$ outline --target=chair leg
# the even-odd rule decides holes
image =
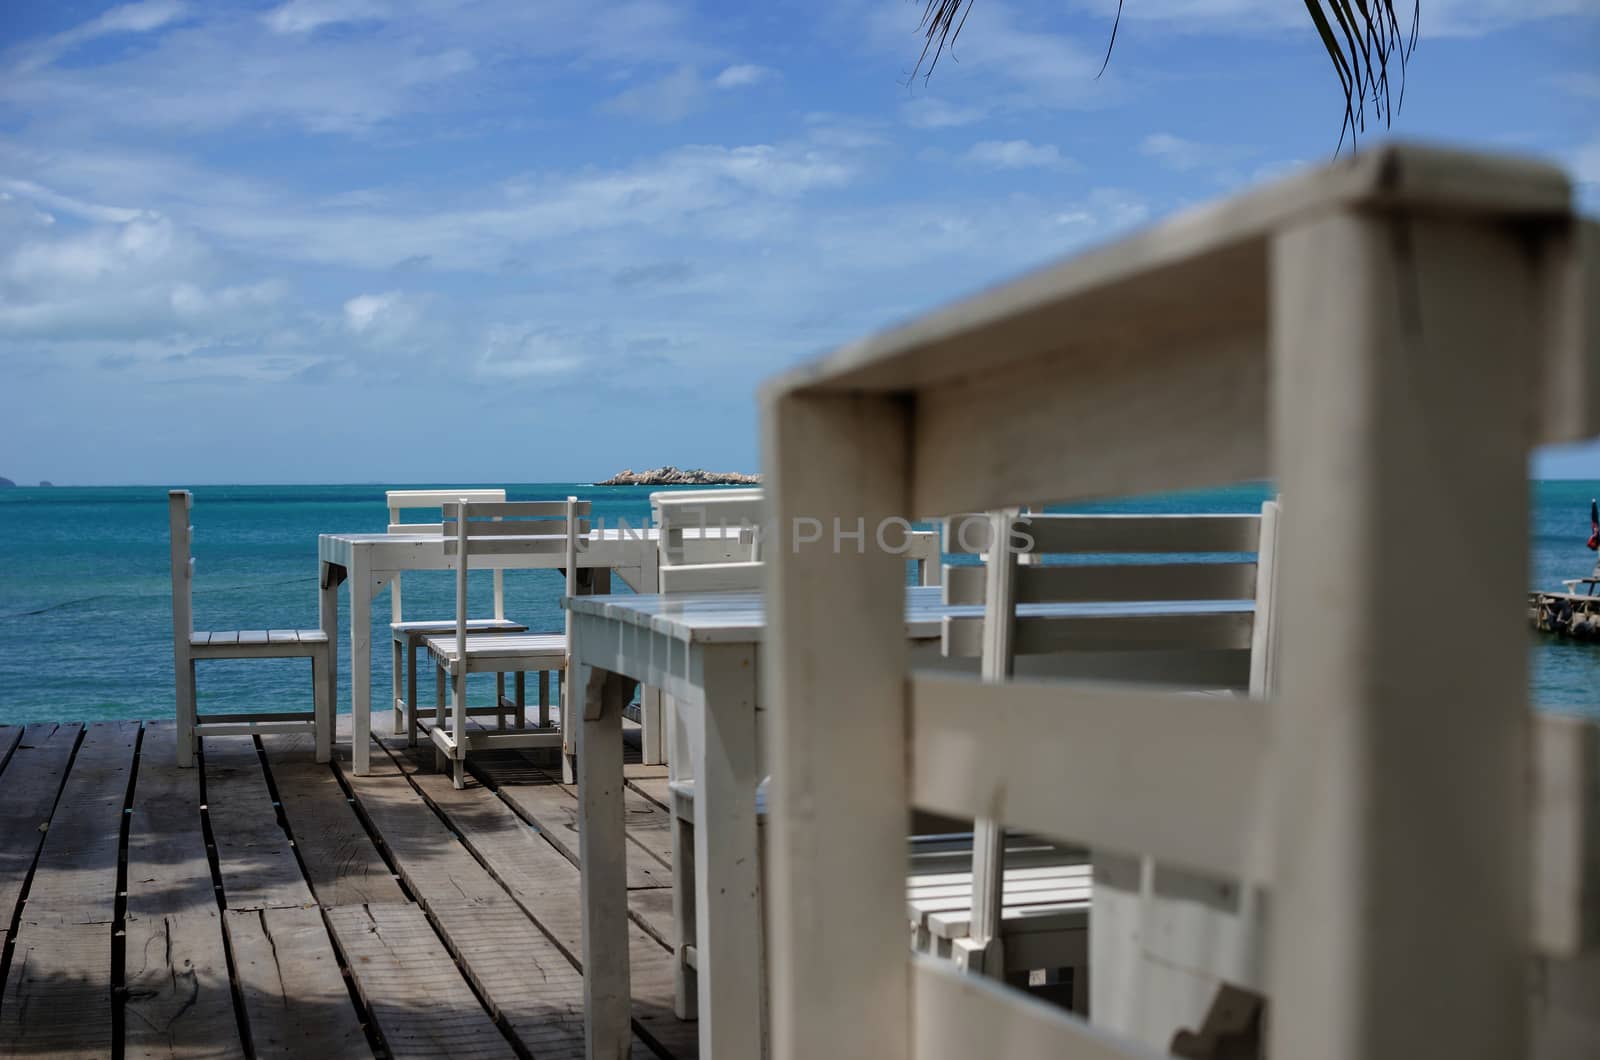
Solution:
[[[417,715],[419,710],[417,680],[417,643],[408,637],[407,642],[407,681],[406,692],[407,714],[409,729],[409,744],[415,747],[417,739]]]
[[[393,718],[392,731],[393,735],[400,735],[403,731],[403,713],[410,700],[402,697],[403,681],[404,646],[400,640],[391,635],[392,675],[393,694],[392,699]]]
[[[568,701],[569,689],[564,670],[556,670],[556,694],[557,714],[562,741],[562,784],[576,784],[576,735],[580,721],[581,707],[575,710]]]
[[[312,654],[312,677],[314,688],[314,726],[315,762],[326,763],[331,761],[335,721],[335,712],[330,693],[330,683],[326,679],[327,670],[331,668],[331,652],[325,649]]]
[[[446,672],[442,662],[436,669],[436,698],[435,727],[442,731],[444,723],[446,707]],[[435,772],[442,772],[445,765],[445,755],[435,742],[434,761]]]
[[[186,655],[178,659],[175,678],[177,703],[176,708],[177,727],[176,746],[177,766],[189,769],[194,766],[196,710],[196,689],[194,660]]]
[[[496,726],[498,730],[505,730],[507,726],[507,716],[505,708],[505,672],[496,672]]]
[[[466,708],[466,684],[467,680],[466,667],[462,664],[460,672],[453,675],[453,715],[451,723],[451,733],[454,740],[452,781],[454,789],[464,789],[464,760],[466,752],[467,727]]]
[[[548,671],[542,669],[538,675],[538,692],[539,702],[538,727],[542,730],[550,728],[550,675]]]
[[[515,673],[514,680],[516,711],[516,725],[518,729],[523,730],[527,729],[526,716],[526,672],[520,670]]]

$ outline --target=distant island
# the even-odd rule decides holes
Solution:
[[[16,483],[9,479],[8,478],[0,477],[0,488],[12,488],[16,487]]]
[[[52,481],[46,480],[41,480],[39,484],[40,487],[53,487],[54,485]]]
[[[759,474],[752,475],[733,472],[712,472],[701,469],[682,469],[668,465],[662,467],[636,472],[631,469],[626,469],[596,485],[605,486],[740,485],[758,485],[761,480]]]

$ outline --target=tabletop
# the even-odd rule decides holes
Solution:
[[[765,612],[761,593],[755,591],[666,594],[613,594],[569,598],[564,604],[573,614],[604,618],[645,628],[689,643],[735,643],[759,640],[765,628]],[[1144,615],[1248,613],[1255,607],[1251,601],[1226,601],[1184,602],[1158,601],[1151,602],[1046,604],[1020,605],[1019,615],[1076,616],[1125,616]],[[937,639],[944,617],[982,615],[982,605],[950,605],[942,602],[942,589],[937,586],[909,586],[906,591],[906,623],[908,638]]]

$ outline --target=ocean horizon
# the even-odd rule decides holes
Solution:
[[[173,717],[174,695],[166,486],[20,486],[0,492],[0,634],[27,649],[0,654],[0,678],[8,692],[0,709],[0,723]],[[314,628],[317,624],[317,535],[329,532],[382,532],[387,524],[384,490],[432,484],[194,484],[195,624],[198,629]],[[1530,588],[1560,589],[1560,579],[1588,575],[1596,558],[1587,548],[1590,498],[1600,494],[1600,480],[1530,481]],[[199,700],[206,711],[277,709],[309,703],[308,665],[302,660],[208,662],[199,668]],[[1600,717],[1595,681],[1600,672],[1600,646],[1559,640],[1529,631],[1529,700],[1538,707]],[[1099,501],[1063,510],[1111,512],[1254,512],[1272,491],[1262,482],[1217,489]],[[604,487],[582,482],[503,484],[511,500],[551,499],[573,494],[591,502],[596,523],[646,525],[652,487]],[[537,629],[560,629],[562,579],[554,571],[514,571],[505,577],[507,614]],[[453,577],[447,572],[411,572],[403,578],[407,618],[453,616]],[[373,602],[374,708],[387,702],[389,597],[385,592]],[[349,710],[348,606],[341,605],[339,710]],[[1418,570],[1415,577],[1437,595],[1472,572]],[[489,578],[472,585],[473,614],[489,612]]]

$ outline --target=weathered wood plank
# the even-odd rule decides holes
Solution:
[[[90,924],[110,924],[114,917],[123,814],[139,731],[139,722],[112,722],[91,724],[79,746],[60,797],[51,816],[22,915],[22,923],[64,922]]]
[[[176,766],[176,725],[170,721],[146,723],[140,751],[134,797],[131,809],[127,854],[127,918],[136,919],[177,914],[215,912],[218,907],[205,846],[200,807],[200,778],[196,770]]]
[[[346,774],[358,806],[380,838],[410,890],[421,902],[446,899],[490,900],[505,893],[414,790],[392,761],[380,751],[372,756],[369,774],[363,777]]]
[[[19,932],[0,1010],[0,1040],[7,1055],[37,1055],[102,1058],[111,1055],[113,1034],[111,978],[112,928],[109,923],[75,923],[59,919],[47,923],[25,924]]]
[[[0,769],[7,763],[11,752],[20,741],[23,733],[23,727],[19,725],[0,726]]]
[[[128,920],[125,926],[124,1003],[125,1057],[233,1057],[242,1053],[222,937],[221,913],[213,907]],[[170,747],[162,761],[173,761]]]
[[[501,786],[500,793],[521,815],[541,831],[549,841],[576,863],[579,857],[578,802],[561,784]],[[630,841],[627,863],[627,884],[630,889],[671,886],[669,835],[665,861],[634,835],[634,828],[661,829],[665,821],[656,817],[661,811],[635,792],[625,790],[625,823]],[[661,847],[658,835],[653,845]]]
[[[514,1057],[514,1051],[473,994],[418,906],[406,902],[365,906],[347,906],[328,910],[326,915],[351,968],[352,974],[386,1047],[394,1057]]]
[[[358,818],[330,766],[313,761],[314,739],[309,734],[262,737],[262,741],[280,802],[317,902],[326,906],[406,901],[405,896]]]
[[[19,1053],[96,1056],[109,1054],[113,1035],[112,988],[112,944],[121,820],[139,727],[137,722],[93,725],[84,736],[51,815],[22,912],[0,1014],[0,1043]]]
[[[429,907],[451,951],[459,957],[464,971],[519,1042],[539,1060],[584,1057],[582,974],[508,896],[486,902],[440,901]]]
[[[467,788],[456,790],[445,775],[419,771],[408,776],[445,815],[460,841],[488,866],[499,885],[515,899],[523,914],[531,917],[575,968],[582,949],[578,867],[486,788],[470,778]],[[677,1020],[673,1008],[673,963],[665,941],[670,935],[670,888],[645,888],[630,893],[630,897],[663,895],[664,901],[649,905],[658,916],[664,906],[665,920],[649,935],[636,924],[629,924],[634,993],[632,1013],[636,1028],[675,1058],[697,1055],[695,1023]],[[473,907],[420,887],[411,875],[411,860],[428,856],[426,848],[409,856],[397,850],[395,860],[415,892],[435,915],[448,939],[469,928],[449,919],[453,910]],[[415,762],[402,754],[373,756],[373,777],[415,767]],[[476,975],[481,957],[468,946],[461,951]],[[391,737],[382,737],[380,743],[385,751],[399,752],[405,745]],[[463,870],[457,868],[449,878],[458,880]],[[354,778],[359,786],[374,778]],[[645,1052],[637,1040],[634,1053]],[[528,1042],[537,1057],[538,1048]]]
[[[320,912],[313,908],[228,909],[225,917],[241,993],[249,1021],[252,1043],[257,1057],[370,1057],[372,1053],[347,989]]]
[[[0,774],[0,805],[6,808],[0,815],[0,932],[9,932],[27,874],[33,866],[48,827],[51,812],[66,776],[68,762],[81,730],[81,725],[28,725],[4,772]]]
[[[124,995],[125,1054],[130,1057],[236,1056],[242,1050],[229,978],[221,919],[206,850],[200,808],[199,776],[195,770],[176,766],[176,724],[168,721],[147,723],[141,743],[127,847]]]
[[[305,907],[315,904],[288,839],[279,823],[252,738],[243,736],[210,737],[203,740],[207,804],[227,908],[234,909]]]
[[[627,785],[670,814],[672,808],[670,785],[668,778],[664,776],[658,777],[628,777]]]

